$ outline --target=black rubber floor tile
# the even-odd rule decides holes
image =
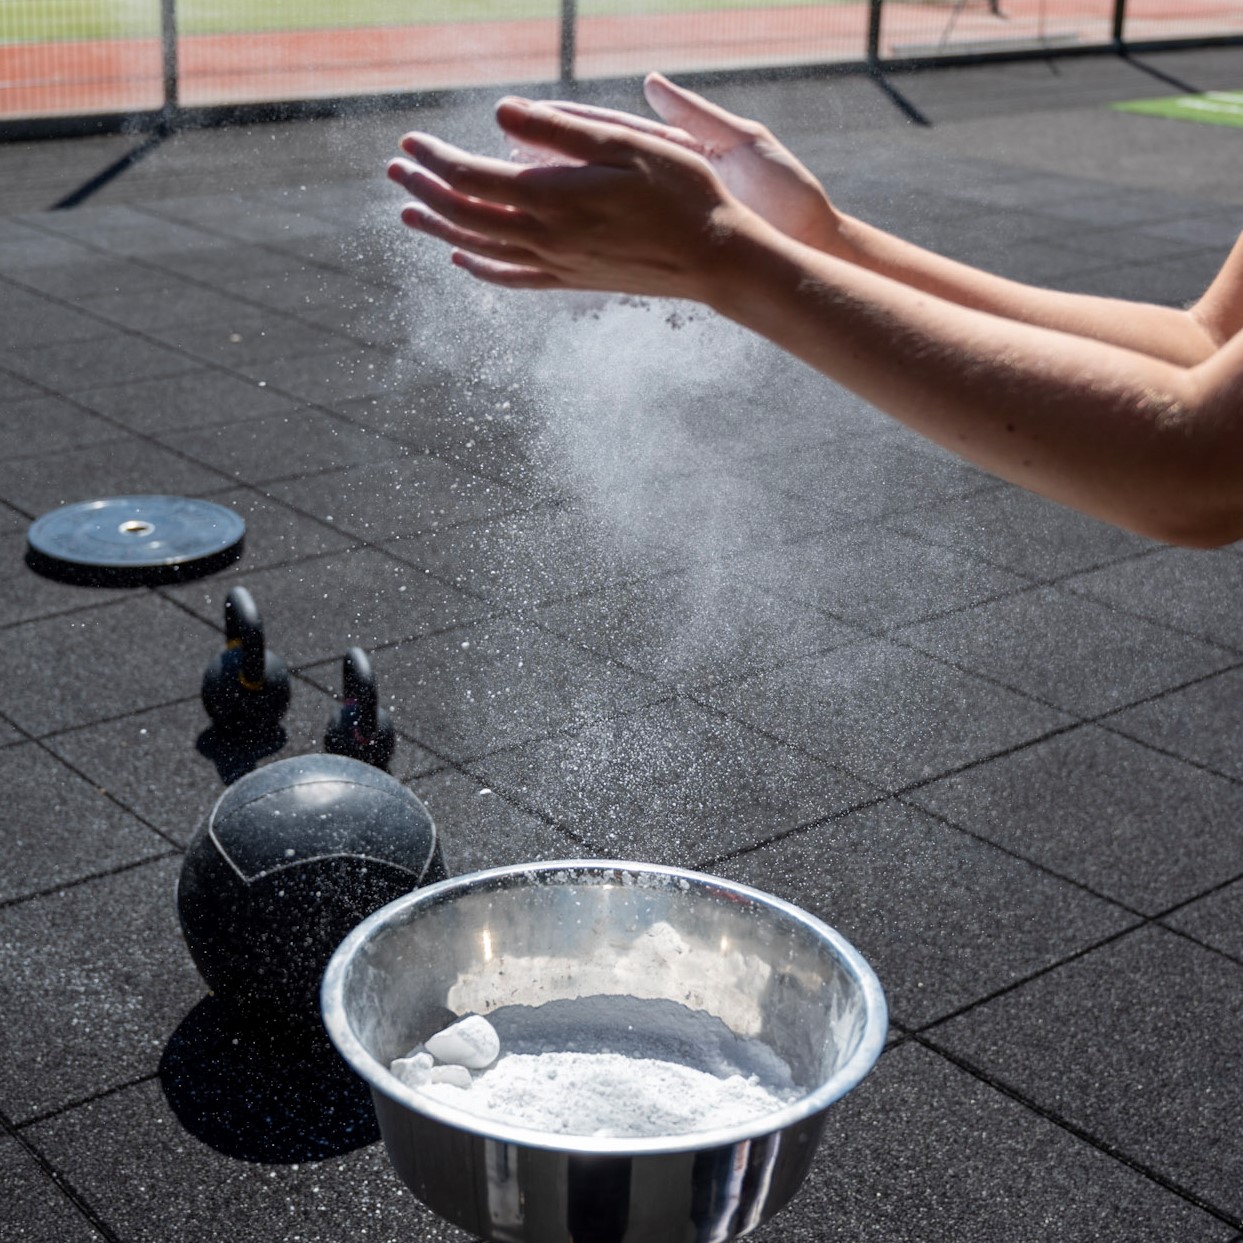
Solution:
[[[1188,687],[1110,716],[1105,721],[1109,728],[1204,765],[1237,780],[1243,780],[1243,750],[1237,745],[1243,726],[1243,670],[1232,669]]]
[[[278,1238],[305,1243],[341,1243],[342,1239],[470,1243],[471,1237],[430,1215],[399,1182],[380,1143],[373,1141],[319,1161],[301,1155],[315,1137],[302,1141],[285,1116],[295,1087],[269,1095],[267,1116],[257,1089],[253,1101],[243,1100],[235,1084],[220,1082],[218,1112],[213,1118],[208,1101],[183,1123],[158,1083],[144,1083],[73,1110],[28,1129],[30,1138],[118,1237],[129,1243],[166,1243],[170,1238],[206,1243],[262,1243]],[[277,1154],[261,1161],[248,1157],[246,1143],[260,1144],[265,1126],[275,1135]],[[320,1119],[308,1107],[303,1128],[331,1132],[342,1127],[339,1118],[324,1108]],[[211,1063],[211,1050],[191,1048],[188,1053]],[[365,1096],[348,1102],[358,1111],[371,1108]],[[236,1126],[250,1134],[228,1134]]]
[[[1220,247],[1223,252],[1229,249],[1237,239],[1243,227],[1243,214],[1237,207],[1140,226],[1138,231],[1142,234],[1179,243],[1208,247]]]
[[[168,220],[128,204],[85,205],[74,210],[47,214],[42,223],[44,228],[107,254],[147,260],[162,253],[174,252],[179,254],[218,250],[225,245],[221,239],[201,230]]]
[[[0,369],[0,402],[11,402],[28,401],[45,395],[44,389],[7,371]]]
[[[1151,542],[1012,486],[1001,486],[894,517],[885,525],[927,542],[945,546],[1031,578],[1046,579],[1082,570],[1152,547]]]
[[[41,576],[26,565],[27,537],[24,531],[0,535],[0,627],[102,603],[137,594],[134,589],[113,589],[71,585]]]
[[[19,1141],[6,1137],[0,1138],[0,1183],[5,1189],[6,1236],[14,1243],[38,1243],[43,1240],[63,1240],[67,1243],[98,1243],[100,1236],[84,1215]]]
[[[0,352],[0,366],[52,389],[69,393],[106,385],[176,374],[190,370],[198,365],[195,360],[181,353],[130,334],[115,332],[86,341],[7,348]]]
[[[0,407],[0,458],[7,460],[32,457],[124,438],[124,431],[106,420],[95,416],[60,398],[48,396]]]
[[[0,902],[6,902],[89,876],[168,853],[169,843],[111,800],[103,789],[77,775],[33,742],[0,749],[0,780],[5,790],[5,815],[0,821],[0,838],[6,863],[0,878]]]
[[[473,523],[427,535],[398,539],[385,547],[420,570],[433,574],[501,608],[528,608],[601,587],[654,575],[677,564],[675,556],[665,548],[649,545],[614,526],[591,521],[581,515],[561,510],[538,510],[505,516],[488,523]]]
[[[381,458],[401,452],[390,441],[382,440],[382,454],[361,452],[354,455],[366,464],[328,474],[273,483],[267,487],[272,494],[344,532],[373,543],[382,543],[474,520],[483,520],[528,507],[526,497],[512,489],[468,472],[429,454],[416,453],[386,462]],[[352,442],[365,449],[373,441],[370,433],[358,430],[351,439],[346,426],[347,444]]]
[[[472,769],[492,786],[550,818],[582,840],[592,855],[672,864],[703,863],[877,797],[873,788],[696,704],[679,700],[644,708],[490,757]]]
[[[198,321],[173,324],[165,328],[147,330],[149,336],[206,362],[239,370],[263,365],[269,360],[283,362],[341,349],[346,342],[341,336],[277,312],[258,309],[239,302],[229,314],[206,316]]]
[[[23,514],[0,501],[0,533],[9,534],[26,531],[31,520]]]
[[[235,283],[263,274],[278,274],[302,268],[303,264],[287,254],[267,247],[242,243],[231,243],[205,253],[199,250],[165,252],[152,257],[152,271],[161,271],[162,278],[168,273],[175,273],[230,293]]]
[[[333,406],[340,401],[391,393],[401,376],[393,356],[385,351],[352,346],[333,353],[321,353],[295,359],[277,359],[245,365],[238,369],[245,374],[282,392],[321,406]]]
[[[1209,551],[1162,548],[1143,558],[1071,578],[1062,585],[1067,589],[1232,648],[1243,650],[1243,618],[1239,617],[1238,601],[1243,585],[1243,558],[1230,550]]]
[[[174,376],[75,392],[74,400],[123,424],[135,432],[150,434],[244,421],[293,411],[299,408],[298,403],[250,380],[237,377],[216,369],[204,367]]]
[[[223,324],[250,316],[255,309],[243,301],[215,289],[172,276],[164,276],[164,284],[137,291],[105,292],[80,300],[79,304],[91,312],[124,327],[163,337],[168,330],[187,324]]]
[[[455,760],[470,759],[649,702],[663,694],[651,683],[544,631],[506,619],[474,623],[446,633],[428,635],[376,655],[373,661],[381,690],[401,706],[399,728],[436,752]],[[326,684],[322,667],[312,671],[317,684]]]
[[[291,262],[286,256],[286,266],[280,271],[258,273],[233,281],[229,287],[234,295],[255,304],[299,315],[313,307],[360,307],[375,299],[391,300],[394,295],[365,282],[354,280],[337,272]]]
[[[138,296],[142,290],[161,287],[168,279],[168,274],[144,263],[94,254],[81,262],[21,269],[12,275],[23,286],[84,307],[92,298],[112,294],[131,294]]]
[[[241,568],[251,570],[341,551],[356,544],[355,540],[325,524],[308,517],[275,499],[245,488],[237,488],[211,495],[211,500],[232,510],[247,522]]]
[[[780,599],[756,587],[746,574],[734,575],[717,567],[699,566],[687,572],[654,578],[596,592],[537,611],[539,623],[622,664],[667,683],[681,685],[728,679],[784,663],[790,659],[859,639],[860,633],[814,610]]]
[[[475,455],[486,461],[486,446],[512,437],[518,425],[511,398],[502,392],[482,393],[476,388],[467,399],[446,377],[431,377],[423,384],[406,388],[400,393],[354,399],[333,403],[334,410],[358,425],[382,433],[419,451],[444,456],[444,448],[453,447],[469,458],[469,450],[479,450]]]
[[[1243,1054],[1243,966],[1173,933],[1150,925],[948,1023],[929,1034],[939,1044],[1023,1096],[1232,1218],[1243,1221],[1243,1135],[1236,1124],[1243,1106],[1243,1082],[1236,1072]]]
[[[1071,723],[1064,714],[915,652],[879,640],[845,646],[828,653],[793,661],[779,669],[698,693],[715,707],[885,788],[894,789],[937,776],[990,755],[1001,753]]]
[[[519,810],[481,781],[449,768],[429,776],[412,779],[410,786],[428,808],[437,827],[448,873],[457,876],[483,869],[540,860],[579,858],[585,854],[582,844],[537,817]]]
[[[0,270],[20,280],[25,280],[26,271],[48,267],[84,267],[89,265],[99,252],[65,238],[40,233],[36,238],[24,237],[20,240],[0,242]]]
[[[252,594],[262,616],[268,645],[289,663],[298,666],[326,660],[340,660],[347,647],[359,644],[368,650],[476,618],[487,610],[481,603],[378,551],[366,549],[254,571],[242,567],[214,578],[170,589],[169,595],[215,626],[222,626],[225,595],[233,585],[244,585]],[[335,688],[340,678],[334,673],[330,687]]]
[[[911,800],[994,842],[1150,916],[1243,873],[1243,787],[1090,725],[1047,740],[924,787],[910,794]]]
[[[225,476],[138,437],[119,431],[115,439],[79,449],[65,450],[29,459],[0,461],[0,497],[14,507],[35,516],[61,505],[112,496],[146,494],[201,495],[227,487],[230,481]]]
[[[1222,251],[1214,248],[1205,251],[1191,252],[1173,259],[1150,263],[1132,263],[1110,268],[1093,269],[1078,276],[1067,278],[1064,287],[1072,291],[1181,307],[1201,297],[1220,268],[1225,256]]]
[[[901,640],[1075,713],[1089,715],[1111,711],[1231,664],[1230,653],[1055,588],[1041,588],[979,606],[957,615],[907,628],[898,633]]]
[[[976,468],[938,453],[931,453],[914,446],[901,434],[852,438],[822,446],[807,447],[794,454],[754,459],[754,470],[773,485],[795,492],[861,518],[872,518],[923,506],[940,499],[967,494],[989,483],[991,478]]]
[[[396,458],[406,451],[390,441],[316,410],[303,409],[251,419],[242,423],[159,434],[159,438],[166,446],[230,477],[254,484],[295,477],[306,473]]]
[[[1135,918],[1119,908],[909,807],[889,801],[861,810],[730,861],[721,868],[725,874],[781,896],[820,916],[855,943],[880,976],[895,1020],[909,1027],[932,1022],[1135,923]]]
[[[1169,926],[1181,930],[1199,941],[1243,962],[1243,879],[1235,882],[1173,913],[1163,921]]]
[[[204,989],[181,939],[172,889],[182,861],[172,857],[86,882],[60,892],[0,909],[0,992],[6,1013],[22,1015],[22,1034],[10,1033],[0,1078],[5,1112],[18,1123],[157,1070],[164,1041]]]
[[[97,722],[197,694],[202,671],[211,652],[216,633],[175,606],[150,595],[11,627],[0,650],[0,679],[6,688],[4,710],[11,721],[36,734]]]
[[[870,525],[801,540],[791,545],[741,558],[733,564],[769,592],[786,597],[799,606],[817,608],[843,620],[877,630],[886,630],[937,614],[962,608],[1023,588],[1029,581],[971,556]]]
[[[790,1206],[752,1236],[756,1243],[786,1243],[795,1238],[824,1243],[964,1243],[981,1240],[1005,1240],[1009,1243],[1045,1243],[1049,1240],[1104,1243],[1225,1243],[1233,1238],[1231,1228],[924,1048],[909,1043],[886,1053],[865,1084],[829,1110],[824,1137],[803,1190]]]
[[[107,323],[57,301],[0,282],[0,314],[5,324],[5,348],[44,344],[52,341],[67,342],[108,335],[113,331]]]
[[[6,720],[0,719],[0,746],[6,747],[19,744],[25,736]]]

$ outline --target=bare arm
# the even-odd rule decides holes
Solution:
[[[1238,250],[1203,301],[1211,310],[1202,348],[1157,349],[1158,328],[1123,332],[1120,341],[1075,319],[1054,328],[1034,315],[1005,315],[995,279],[952,273],[929,289],[791,238],[730,194],[704,159],[655,135],[512,100],[497,111],[503,128],[516,139],[576,160],[573,167],[528,168],[464,153],[426,136],[411,135],[402,143],[416,162],[396,161],[389,172],[420,201],[405,208],[405,222],[455,246],[454,261],[477,277],[510,287],[600,289],[696,299],[774,341],[922,433],[1009,480],[1145,535],[1198,547],[1229,542],[1243,536],[1243,338],[1216,345],[1242,313]],[[1182,313],[1139,309],[1137,321],[1182,323]]]
[[[824,252],[947,301],[1025,323],[1090,337],[1186,365],[1204,360],[1234,329],[1226,330],[1204,306],[1188,310],[1068,293],[1025,285],[930,252],[849,215],[836,206],[817,180],[763,125],[737,116],[654,73],[645,82],[646,97],[664,125],[602,109],[560,104],[576,114],[624,124],[680,144],[703,155],[738,199],[781,231]]]

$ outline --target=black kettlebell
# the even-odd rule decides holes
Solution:
[[[368,655],[360,646],[348,648],[344,657],[342,682],[343,704],[330,719],[324,736],[324,745],[327,752],[361,760],[384,770],[393,756],[395,744],[395,733],[390,714],[379,706],[374,675]]]
[[[205,709],[218,727],[232,732],[243,728],[261,731],[277,724],[287,709],[290,701],[290,683],[287,666],[279,656],[266,649],[262,623],[258,609],[249,591],[241,586],[229,590],[225,603],[226,646],[207,667],[202,681],[201,696]]]

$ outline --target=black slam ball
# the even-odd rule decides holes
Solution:
[[[280,760],[246,775],[223,793],[189,845],[177,886],[178,911],[185,940],[198,969],[213,992],[299,1023],[317,1022],[319,981],[330,956],[350,930],[379,907],[418,887],[447,877],[435,827],[424,804],[397,779],[362,761],[335,755],[313,755]]]

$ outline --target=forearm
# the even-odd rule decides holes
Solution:
[[[1211,354],[1218,344],[1209,328],[1193,311],[1039,288],[1000,277],[921,248],[857,219],[838,213],[834,228],[824,237],[821,248],[830,255],[943,300],[1010,320],[1105,342],[1183,366],[1193,366]]]
[[[1239,537],[1231,528],[1236,487],[1223,455],[1222,419],[1210,408],[1197,369],[1103,340],[1052,329],[938,296],[793,242],[749,217],[730,235],[707,298],[717,310],[777,343],[917,431],[1003,478],[1140,533],[1175,542],[1216,543]]]

